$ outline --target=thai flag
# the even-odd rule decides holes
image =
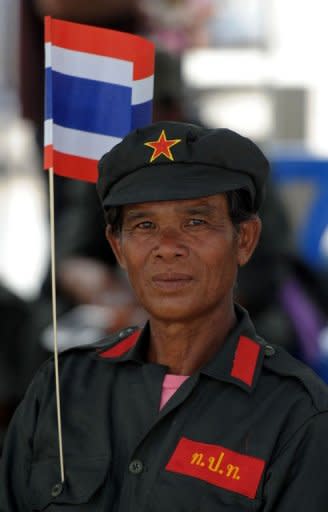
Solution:
[[[45,17],[45,69],[46,67],[44,169],[53,168],[55,174],[92,182],[97,180],[97,160],[114,146],[132,129],[151,123],[154,71],[154,45],[141,37],[121,32],[63,21]]]

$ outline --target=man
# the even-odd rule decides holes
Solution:
[[[65,352],[59,359],[65,479],[61,483],[58,460],[53,361],[49,361],[41,368],[16,414],[9,430],[2,465],[0,511],[4,512],[33,510],[128,511],[197,511],[326,512],[328,504],[328,446],[326,440],[328,421],[328,396],[326,386],[310,371],[280,348],[271,345],[258,337],[245,310],[232,302],[238,267],[247,263],[256,245],[260,232],[260,221],[256,213],[262,201],[268,164],[263,154],[252,142],[229,130],[210,130],[187,124],[163,122],[139,129],[129,135],[100,161],[98,189],[108,223],[106,234],[120,264],[126,271],[137,296],[149,315],[149,321],[143,330],[128,328],[97,345]]]

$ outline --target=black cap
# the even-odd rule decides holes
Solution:
[[[265,181],[269,171],[269,164],[262,152],[252,141],[228,129],[209,129],[191,124],[176,122],[158,122],[132,132],[99,160],[99,174],[97,189],[104,209],[121,205],[153,201],[197,198],[239,189],[246,189],[250,194],[254,211],[258,210],[263,199]]]

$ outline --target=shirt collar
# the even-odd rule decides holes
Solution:
[[[239,305],[235,305],[235,310],[237,318],[237,322],[235,326],[229,334],[225,342],[215,356],[201,370],[202,373],[216,379],[237,385],[245,391],[250,392],[255,388],[261,371],[263,361],[265,342],[258,336],[246,310]]]
[[[97,347],[97,357],[113,363],[121,363],[129,361],[144,364],[146,361],[146,356],[148,349],[150,334],[149,324],[148,321],[143,329],[134,327],[125,329],[116,334],[106,343]]]
[[[258,336],[246,310],[239,305],[235,305],[237,323],[227,337],[226,341],[214,357],[199,372],[203,374],[215,379],[235,384],[247,392],[251,392],[255,387],[260,374],[264,353],[264,343]],[[148,322],[143,329],[127,329],[119,333],[111,344],[106,346],[98,351],[98,356],[113,363],[134,362],[141,364],[145,364],[148,348],[150,336],[150,330]]]

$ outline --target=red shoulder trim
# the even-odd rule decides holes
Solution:
[[[231,376],[236,378],[242,381],[248,385],[252,386],[254,376],[260,350],[260,346],[252,340],[242,335],[239,339],[235,353],[232,370],[231,371]]]
[[[100,357],[105,358],[114,358],[118,357],[122,355],[132,348],[136,343],[141,331],[142,330],[135,330],[131,335],[124,339],[120,342],[112,347],[99,354]]]

